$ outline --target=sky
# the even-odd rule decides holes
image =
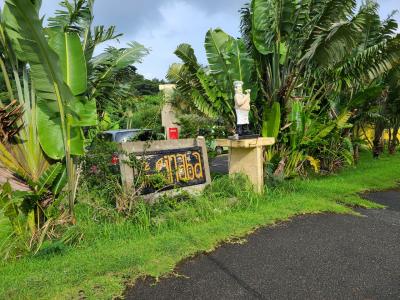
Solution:
[[[117,31],[124,34],[119,43],[113,42],[114,46],[124,47],[128,41],[136,41],[144,45],[151,50],[150,54],[145,58],[141,64],[136,65],[139,72],[149,79],[155,78],[164,79],[169,66],[179,60],[173,53],[177,46],[182,43],[188,43],[192,45],[200,62],[206,64],[204,45],[204,40],[207,30],[211,28],[221,28],[232,36],[239,37],[240,16],[239,9],[250,0],[95,0],[95,25],[117,25]],[[391,12],[396,9],[400,10],[400,0],[379,0],[381,17],[385,17]],[[41,13],[47,17],[52,16],[58,5],[59,0],[43,0]],[[400,13],[395,17],[400,23]],[[0,0],[0,4],[3,4],[4,0]]]

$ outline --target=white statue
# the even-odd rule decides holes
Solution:
[[[247,89],[243,95],[243,81],[235,81],[234,84],[235,95],[234,97],[236,114],[237,118],[237,133],[238,137],[252,134],[251,133],[249,127],[249,121],[250,103],[251,99],[250,96],[251,90]]]

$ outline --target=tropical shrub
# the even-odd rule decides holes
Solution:
[[[96,124],[96,104],[85,97],[86,85],[86,64],[80,39],[77,35],[53,28],[45,32],[39,17],[40,2],[35,1],[11,0],[6,1],[2,13],[3,22],[1,26],[2,73],[10,104],[17,103],[23,110],[19,117],[8,123],[16,127],[4,129],[9,132],[0,145],[1,156],[0,167],[8,172],[5,179],[12,182],[3,184],[3,203],[1,209],[13,225],[14,235],[19,236],[23,228],[29,228],[32,239],[47,225],[45,209],[51,205],[67,183],[67,195],[69,199],[70,214],[72,217],[76,186],[77,176],[72,156],[78,156],[84,153],[84,138],[82,132],[82,127]],[[23,188],[15,183],[23,181]],[[19,220],[17,225],[15,219]]]
[[[100,198],[107,199],[111,205],[115,205],[117,195],[121,192],[121,179],[118,156],[120,151],[116,143],[107,141],[100,138],[95,138],[92,143],[87,154],[81,159],[82,177],[81,183],[84,187],[92,191],[93,195],[96,195]]]
[[[268,157],[278,157],[277,171],[288,175],[301,173],[305,164],[311,164],[316,172],[322,166],[330,171],[338,168],[332,166],[353,163],[353,148],[348,142],[358,139],[350,127],[363,119],[362,115],[371,115],[366,107],[383,96],[385,85],[381,85],[382,79],[400,63],[400,35],[396,33],[397,24],[391,15],[387,20],[380,20],[377,2],[365,2],[356,13],[357,2],[353,0],[345,1],[334,0],[310,1],[252,0],[242,11],[242,39],[236,39],[218,29],[208,31],[205,39],[208,67],[200,66],[190,45],[179,45],[175,53],[184,63],[171,65],[167,78],[176,83],[179,92],[191,99],[196,108],[209,117],[222,116],[224,121],[234,126],[233,80],[243,80],[246,88],[252,89],[252,109],[251,122],[260,134],[277,138],[277,145],[269,150]],[[331,156],[336,158],[329,162],[326,161]],[[382,108],[378,100],[377,107]]]
[[[37,253],[40,249],[51,228],[54,224],[54,219],[45,211],[54,204],[54,200],[60,196],[67,180],[66,176],[65,167],[60,162],[52,165],[41,175],[37,182],[29,181],[29,191],[15,191],[10,183],[6,183],[1,186],[0,197],[0,210],[4,217],[8,218],[8,221],[12,229],[6,239],[2,243],[0,247],[0,252],[5,259],[21,256],[26,253]]]
[[[138,95],[138,89],[146,89],[142,86],[144,79],[137,74],[135,67],[131,65],[139,62],[150,52],[144,46],[136,42],[129,42],[126,47],[120,48],[112,47],[108,47],[100,54],[94,57],[94,50],[100,45],[112,40],[116,40],[123,35],[116,32],[115,26],[106,27],[93,25],[94,16],[93,13],[94,0],[64,0],[60,3],[61,9],[56,11],[56,16],[49,19],[49,28],[61,28],[64,32],[68,32],[77,34],[81,41],[86,61],[87,77],[87,95],[88,99],[96,102],[99,119],[100,122],[110,114],[108,107],[112,107],[119,104],[119,102]],[[151,85],[147,92],[154,91],[155,87]]]
[[[127,98],[123,101],[120,102],[117,108],[113,113],[114,118],[118,118],[120,120],[120,124],[121,128],[125,128],[129,129],[133,128],[142,129],[151,129],[157,132],[162,132],[161,115],[162,108],[164,103],[164,98],[159,94],[154,95],[140,96]]]
[[[74,223],[74,206],[80,172],[77,166],[78,158],[84,154],[86,145],[85,129],[98,124],[98,104],[101,110],[101,96],[105,89],[109,88],[115,73],[141,58],[147,51],[141,44],[131,43],[128,48],[117,49],[111,48],[101,55],[93,59],[93,52],[96,46],[105,41],[118,37],[114,32],[114,27],[106,29],[100,26],[92,28],[93,14],[93,0],[64,1],[60,4],[66,9],[56,11],[56,17],[49,19],[49,28],[44,28],[39,13],[41,1],[29,0],[6,0],[1,14],[2,22],[0,26],[0,66],[3,91],[0,103],[0,182],[2,190],[0,212],[3,218],[7,217],[13,231],[8,240],[11,244],[18,240],[26,247],[15,248],[15,255],[29,251],[37,252],[45,238],[51,223],[57,223],[48,212],[48,208],[60,205],[58,215],[67,221],[62,224]],[[64,195],[68,198],[69,216],[64,215],[61,203]]]

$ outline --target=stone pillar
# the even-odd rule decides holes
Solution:
[[[170,138],[170,129],[174,130],[175,129],[177,130],[179,135],[181,129],[179,125],[178,124],[178,119],[177,119],[174,107],[171,105],[170,101],[173,95],[176,85],[174,84],[165,84],[159,86],[160,91],[164,92],[165,102],[161,113],[162,115],[162,126],[164,126],[166,139],[169,140]]]
[[[236,140],[222,139],[217,141],[217,145],[223,147],[229,147],[229,174],[241,173],[247,175],[258,193],[262,193],[264,189],[264,161],[263,152],[265,146],[272,145],[276,142],[274,138],[256,138],[254,139]]]

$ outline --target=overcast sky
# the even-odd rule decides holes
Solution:
[[[238,11],[249,0],[95,0],[95,25],[117,25],[117,31],[125,34],[120,40],[120,47],[130,41],[136,41],[151,49],[151,54],[146,57],[141,65],[137,65],[139,72],[149,78],[156,78],[163,79],[170,64],[179,61],[173,53],[179,43],[188,43],[193,46],[200,61],[205,64],[206,59],[203,45],[205,34],[209,28],[221,28],[228,33],[234,36],[239,36],[240,17]],[[400,0],[378,0],[381,6],[381,14],[384,18],[395,9],[400,9]],[[43,0],[42,13],[51,17],[58,6],[58,0]],[[400,21],[399,14],[395,17]],[[0,0],[1,4],[5,0]]]

